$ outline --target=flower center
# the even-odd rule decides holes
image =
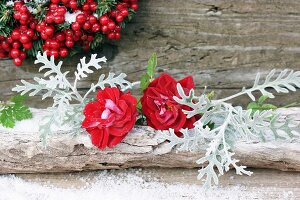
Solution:
[[[118,114],[122,114],[122,112],[115,103],[116,102],[114,102],[110,99],[106,99],[105,102],[105,109],[102,113],[101,115],[101,119],[107,119],[113,111],[114,112]]]
[[[154,102],[159,110],[159,115],[163,115],[165,114],[167,110],[171,110],[172,109],[174,105],[173,106],[172,101],[170,101],[168,97],[161,95],[160,96],[161,98],[157,100],[154,100]]]

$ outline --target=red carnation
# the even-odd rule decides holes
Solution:
[[[103,90],[98,91],[97,97],[97,101],[91,102],[86,105],[84,111],[85,118],[81,126],[86,129],[91,136],[92,142],[93,144],[103,150],[106,147],[112,148],[123,140],[128,133],[133,127],[136,121],[137,112],[136,107],[137,102],[134,96],[129,93],[125,93],[121,92],[118,88],[115,87],[111,88],[106,88]]]
[[[147,89],[145,89],[143,97],[141,99],[142,106],[142,110],[146,117],[148,125],[158,130],[165,130],[171,128],[178,132],[182,128],[193,128],[197,117],[187,118],[187,116],[183,113],[183,109],[187,110],[191,109],[189,107],[178,104],[173,98],[175,96],[179,97],[176,85],[180,83],[184,90],[187,94],[194,86],[194,82],[192,76],[188,76],[185,78],[177,82],[176,80],[169,75],[164,72],[161,76],[152,81],[149,85]]]

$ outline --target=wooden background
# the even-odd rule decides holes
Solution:
[[[132,23],[128,24],[121,41],[110,45],[104,48],[104,54],[110,59],[104,71],[124,72],[128,74],[130,80],[137,81],[145,70],[146,61],[152,52],[158,52],[159,69],[166,71],[179,79],[188,74],[192,74],[197,82],[197,86],[200,90],[204,85],[208,85],[210,90],[214,90],[219,98],[239,91],[242,86],[250,87],[253,82],[256,73],[260,72],[265,75],[273,68],[282,69],[286,68],[300,70],[300,2],[296,0],[229,0],[225,1],[217,0],[140,0],[140,9]],[[5,99],[12,94],[11,88],[17,84],[20,79],[31,79],[38,74],[38,66],[34,66],[32,61],[27,61],[23,67],[19,68],[13,66],[11,60],[1,60],[0,65],[0,99]],[[300,92],[289,95],[279,95],[275,102],[280,105],[300,100]],[[78,59],[80,58],[76,57],[65,63],[65,70],[74,70]],[[82,82],[80,86],[82,91],[86,90],[92,81],[96,81],[97,73],[89,79]],[[47,103],[37,98],[29,102],[32,106],[41,107]],[[232,102],[245,104],[250,100],[246,97],[236,99]]]

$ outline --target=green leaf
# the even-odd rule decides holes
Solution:
[[[273,110],[277,109],[277,106],[276,106],[272,104],[263,104],[261,107],[262,110]]]
[[[258,104],[262,105],[268,98],[268,96],[262,95],[258,100]]]
[[[138,101],[137,108],[139,111],[142,110],[142,106],[141,101]]]
[[[140,85],[141,90],[143,91],[147,88],[150,83],[150,76],[148,74],[144,74],[141,78]]]
[[[142,93],[146,88],[147,88],[149,84],[152,80],[156,70],[157,62],[157,57],[156,53],[153,53],[149,59],[148,62],[147,69],[147,73],[142,76],[141,78],[140,85]]]
[[[157,64],[157,54],[155,53],[153,53],[148,61],[147,72],[147,73],[151,79],[152,79],[155,73],[156,68]]]
[[[9,102],[4,103],[1,108],[0,115],[0,124],[8,128],[13,128],[15,125],[15,121],[19,121],[32,118],[32,114],[30,111],[28,106],[24,105],[24,102],[26,97],[24,96],[18,95],[12,97]]]
[[[250,102],[247,107],[247,109],[252,109],[252,110],[257,108],[258,106],[259,105],[255,102]]]
[[[100,46],[103,42],[104,41],[104,37],[103,34],[99,33],[96,33],[94,37],[94,38],[90,44],[90,48],[93,50],[94,50]]]
[[[207,98],[208,96],[209,101],[210,100],[214,99],[215,93],[214,91],[210,91],[212,92],[208,93]]]
[[[252,110],[252,114],[253,114],[257,111],[272,110],[274,110],[278,108],[278,107],[272,104],[264,104],[264,102],[269,98],[266,96],[261,96],[258,100],[257,102],[250,102],[247,107],[247,109],[251,109]]]
[[[27,106],[14,106],[14,118],[18,121],[19,121],[32,118],[32,114]]]
[[[26,96],[22,95],[15,95],[17,96],[13,96],[10,100],[12,102],[16,104],[23,104],[24,100],[25,102]]]
[[[1,123],[4,127],[9,128],[13,128],[15,125],[15,121],[13,117],[13,113],[11,109],[6,109],[8,110],[4,110],[1,112],[0,121],[0,125]]]

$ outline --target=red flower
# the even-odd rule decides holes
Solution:
[[[133,127],[136,121],[137,112],[136,107],[137,102],[134,96],[129,93],[125,93],[121,92],[118,88],[115,87],[111,88],[106,88],[103,90],[98,91],[97,97],[97,101],[91,102],[86,105],[84,111],[85,118],[81,126],[86,129],[91,136],[92,143],[101,149],[108,147],[112,148],[123,140],[128,133]]]
[[[191,76],[188,76],[178,82],[169,75],[164,72],[161,76],[152,81],[149,85],[147,89],[145,89],[143,97],[141,99],[142,106],[142,110],[146,117],[148,125],[158,130],[165,130],[171,128],[178,132],[182,128],[193,128],[196,117],[194,117],[187,119],[186,115],[183,113],[182,109],[189,110],[189,107],[178,104],[173,98],[175,96],[179,96],[176,85],[180,83],[184,90],[187,94],[194,86],[194,82]]]

